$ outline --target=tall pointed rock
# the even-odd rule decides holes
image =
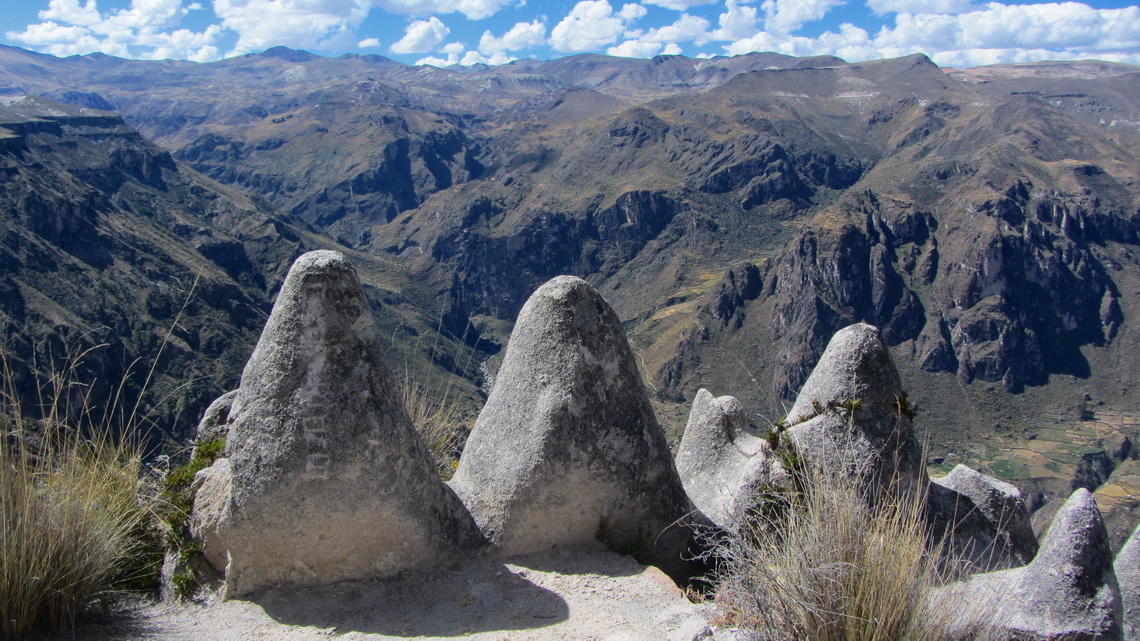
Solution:
[[[520,312],[495,386],[469,438],[451,484],[472,513],[486,537],[504,554],[526,553],[561,545],[600,539],[674,572],[690,533],[676,523],[689,513],[689,505],[662,431],[653,412],[619,319],[603,298],[582,279],[564,276],[549,281],[533,294]]]
[[[269,586],[312,584],[345,579],[390,576],[412,568],[444,562],[480,541],[475,525],[455,495],[440,481],[430,455],[401,405],[395,381],[375,335],[372,316],[354,268],[341,253],[314,251],[300,257],[291,268],[258,343],[245,368],[229,416],[231,425],[227,448],[232,470],[232,491],[219,528],[229,554],[226,597],[241,596]]]
[[[913,432],[907,397],[890,353],[877,328],[866,324],[854,324],[835,333],[787,416],[791,437],[803,458],[831,470],[857,478],[873,495],[880,492],[901,493],[921,492],[926,488],[927,477],[920,449]]]

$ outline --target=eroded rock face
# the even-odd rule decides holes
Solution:
[[[338,252],[316,251],[300,256],[291,269],[259,341],[247,365],[231,410],[227,452],[232,468],[232,492],[219,528],[230,556],[226,597],[241,596],[272,585],[304,585],[345,579],[390,576],[412,568],[444,564],[461,550],[475,547],[480,540],[475,525],[458,500],[438,478],[432,459],[399,401],[396,384],[374,333],[373,318],[352,265]]]
[[[886,491],[895,494],[920,492],[925,488],[927,477],[920,450],[912,428],[905,392],[891,356],[878,330],[868,324],[855,324],[841,330],[835,334],[801,391],[787,418],[790,435],[800,455],[806,460],[830,470],[840,471],[856,479],[873,494]]]
[[[1140,640],[1140,526],[1138,526],[1116,556],[1113,567],[1119,586],[1122,609],[1123,639],[1127,641]]]
[[[215,399],[206,409],[195,431],[195,440],[199,442],[206,442],[228,436],[230,411],[238,390],[232,390]]]
[[[1074,492],[1055,518],[1033,562],[1024,567],[976,575],[964,582],[950,585],[935,592],[934,599],[960,599],[976,603],[996,602],[999,623],[1018,639],[1083,641],[1121,639],[1121,605],[1107,532],[1093,496],[1083,488]]]
[[[976,471],[964,465],[958,465],[944,477],[931,479],[928,513],[938,532],[952,532],[949,542],[956,554],[970,560],[978,572],[1022,566],[1030,562],[1038,552],[1038,541],[1033,533],[1030,516],[1021,492],[1014,486]]]
[[[228,553],[223,540],[219,533],[219,526],[225,509],[229,502],[232,484],[232,470],[229,459],[221,458],[208,468],[201,470],[196,474],[192,488],[193,496],[193,507],[189,521],[189,530],[193,539],[202,545],[204,555],[208,563],[217,571],[224,574],[228,563]]]
[[[675,570],[690,533],[677,523],[685,518],[690,508],[661,429],[655,417],[618,318],[605,300],[582,279],[561,275],[539,288],[523,307],[510,340],[497,382],[468,440],[451,485],[469,509],[487,538],[504,554],[526,553],[597,538],[670,571]]]
[[[696,507],[718,526],[731,531],[737,529],[746,511],[765,489],[779,486],[789,479],[788,473],[767,442],[750,431],[741,404],[732,396],[715,397],[704,388],[697,392],[677,455],[676,464],[686,492]]]

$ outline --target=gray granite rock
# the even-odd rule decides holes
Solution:
[[[1014,486],[976,471],[964,465],[958,465],[944,477],[931,479],[928,507],[928,515],[938,531],[950,533],[949,541],[956,556],[970,560],[973,571],[990,571],[1027,565],[1038,551],[1038,542],[1033,532],[1029,513],[1021,492]]]
[[[790,436],[804,460],[829,470],[846,474],[860,483],[872,498],[883,492],[908,494],[925,490],[927,477],[920,449],[913,432],[905,393],[891,355],[878,330],[866,323],[847,326],[835,334],[800,392],[787,418]]]
[[[691,534],[681,523],[691,511],[663,433],[653,412],[619,319],[603,298],[582,279],[562,275],[539,287],[521,310],[494,387],[470,435],[451,484],[472,513],[486,537],[504,554],[524,553],[598,539],[676,575],[682,571],[679,561]]]
[[[232,493],[218,528],[230,557],[226,581],[226,597],[242,596],[270,586],[317,584],[345,579],[391,576],[407,570],[449,563],[460,551],[480,545],[476,526],[455,495],[440,481],[430,454],[414,429],[400,401],[396,384],[375,334],[372,316],[354,268],[339,252],[315,251],[299,257],[289,272],[260,339],[245,368],[231,411],[227,453],[232,469]]]
[[[1140,526],[1136,527],[1128,540],[1120,550],[1117,555],[1114,562],[1114,570],[1119,586],[1122,609],[1123,637],[1125,641],[1140,641]]]
[[[1084,488],[1076,490],[1058,513],[1042,541],[1038,554],[1030,564],[1023,567],[976,575],[965,581],[936,590],[933,598],[995,604],[998,621],[1012,637],[1020,640],[1083,641],[1121,639],[1121,607],[1107,531],[1092,495]]]
[[[208,406],[195,430],[195,441],[200,442],[208,442],[220,437],[224,438],[228,435],[229,427],[229,416],[233,401],[237,394],[237,390],[232,390],[219,397]]]
[[[705,389],[700,389],[695,396],[676,459],[676,464],[687,494],[697,508],[718,526],[730,531],[737,530],[747,509],[753,506],[762,491],[783,485],[790,477],[766,440],[752,433],[739,401],[731,396],[715,397]]]
[[[230,500],[232,480],[232,471],[229,459],[221,457],[211,466],[197,472],[192,487],[193,503],[189,523],[190,536],[202,546],[204,556],[211,566],[219,572],[224,573],[228,564],[228,552],[219,531],[222,515]]]

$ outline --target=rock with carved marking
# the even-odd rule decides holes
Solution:
[[[732,396],[715,397],[705,389],[700,389],[696,394],[677,455],[676,464],[687,494],[697,508],[718,526],[731,531],[738,529],[749,508],[762,498],[766,490],[784,486],[791,478],[767,441],[752,432],[740,403]]]
[[[372,315],[355,271],[344,256],[334,251],[314,251],[297,258],[287,277],[259,341],[246,366],[229,415],[231,427],[226,449],[232,471],[232,491],[218,530],[229,553],[225,596],[241,596],[272,586],[307,585],[347,579],[391,576],[408,570],[447,563],[462,550],[476,547],[482,542],[474,523],[456,496],[440,480],[429,451],[413,427],[399,399],[397,387],[374,331]]]
[[[521,310],[495,386],[467,442],[451,485],[463,500],[492,544],[503,554],[525,553],[599,538],[620,551],[626,551],[677,576],[685,572],[681,558],[692,534],[682,524],[691,510],[662,431],[652,409],[619,319],[605,300],[582,279],[562,275],[539,287]]]

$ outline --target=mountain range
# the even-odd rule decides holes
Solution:
[[[624,321],[663,420],[676,438],[698,387],[741,398],[760,430],[781,418],[835,330],[860,320],[880,327],[905,378],[934,462],[966,461],[1023,485],[1042,506],[1079,483],[1112,490],[1123,513],[1136,508],[1140,482],[1124,444],[1140,425],[1140,333],[1140,68],[1094,61],[1000,65],[961,70],[939,68],[923,55],[851,64],[834,57],[797,58],[767,53],[697,60],[672,55],[643,60],[588,55],[494,66],[412,67],[376,56],[321,57],[283,47],[211,63],[124,60],[99,54],[61,58],[0,46],[0,158],[5,234],[0,306],[15,353],[99,327],[113,346],[96,366],[104,380],[120,374],[133,358],[154,355],[183,302],[158,370],[180,409],[165,411],[163,430],[180,438],[211,397],[233,386],[286,267],[304,249],[335,246],[357,260],[398,354],[424,378],[455,379],[474,406],[492,380],[515,315],[534,288],[559,273],[583,276],[604,294]]]

